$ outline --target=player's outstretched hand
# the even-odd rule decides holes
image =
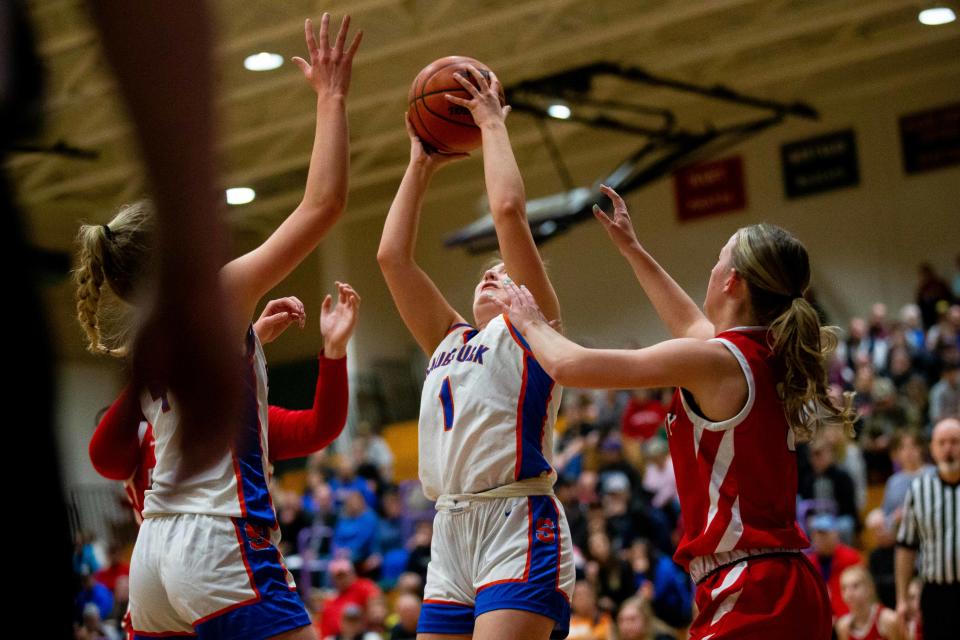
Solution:
[[[504,302],[488,292],[486,295],[497,304],[505,315],[509,315],[510,321],[521,333],[525,332],[531,325],[540,322],[552,325],[547,320],[538,306],[532,294],[524,285],[518,286],[511,280],[504,280],[504,287],[509,302]]]
[[[330,46],[328,37],[330,17],[329,13],[324,13],[321,19],[319,42],[314,32],[312,21],[308,18],[305,22],[305,37],[309,55],[309,62],[299,57],[293,57],[293,62],[297,64],[310,84],[319,96],[346,96],[350,85],[353,59],[362,39],[363,31],[358,31],[349,47],[345,51],[344,47],[350,23],[350,16],[345,14],[334,44]]]
[[[626,204],[620,195],[613,189],[605,185],[601,185],[600,191],[611,199],[614,206],[613,216],[609,216],[597,205],[592,206],[594,215],[600,222],[618,250],[623,254],[641,248],[635,232]]]
[[[336,282],[338,293],[337,302],[334,307],[332,296],[328,294],[321,305],[320,327],[324,342],[324,353],[326,357],[335,359],[345,356],[347,344],[354,331],[358,318],[361,298],[349,284]]]
[[[500,98],[502,91],[500,82],[493,71],[489,71],[490,81],[475,67],[471,65],[467,67],[469,73],[476,82],[476,85],[460,73],[455,73],[454,77],[471,96],[469,100],[448,94],[444,95],[448,101],[469,109],[477,126],[481,127],[489,121],[504,121],[511,110],[511,106],[501,106]]]
[[[441,167],[454,161],[470,157],[468,153],[442,153],[435,151],[428,150],[416,133],[410,120],[408,115],[405,115],[405,124],[408,136],[411,142],[410,164],[422,166],[432,172]]]
[[[253,325],[255,331],[262,344],[267,344],[275,340],[295,321],[301,329],[305,326],[306,313],[303,303],[297,298],[293,296],[268,301],[260,317]]]

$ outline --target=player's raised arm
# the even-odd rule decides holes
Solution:
[[[528,287],[549,321],[560,320],[559,301],[547,274],[530,230],[525,208],[526,199],[524,185],[510,142],[505,119],[511,108],[500,104],[500,82],[492,71],[489,82],[474,66],[467,68],[477,85],[460,75],[455,77],[471,96],[470,100],[448,95],[447,100],[470,110],[477,125],[481,130],[485,180],[489,204],[497,235],[500,250],[507,272],[512,279]]]
[[[627,207],[620,195],[610,187],[604,185],[599,189],[612,200],[615,212],[610,217],[595,204],[593,209],[594,215],[604,228],[613,243],[631,266],[641,286],[673,337],[678,338],[684,337],[708,339],[715,335],[714,326],[690,297],[642,246],[637,238]]]
[[[386,218],[377,257],[382,272],[401,317],[416,341],[426,354],[431,354],[443,338],[451,325],[465,320],[449,304],[434,283],[416,262],[414,257],[418,226],[424,195],[434,173],[441,166],[453,160],[464,157],[464,154],[444,155],[427,153],[407,120],[407,131],[411,141],[410,161]]]
[[[547,373],[559,384],[567,387],[628,389],[662,387],[681,387],[691,390],[697,398],[745,396],[746,383],[738,362],[718,343],[687,338],[673,339],[640,350],[598,349],[585,348],[566,338],[551,327],[527,288],[509,282],[505,287],[510,304],[496,301],[525,337],[534,355]]]
[[[224,267],[222,274],[227,292],[238,306],[239,320],[247,322],[260,298],[284,278],[313,250],[342,214],[346,204],[349,166],[348,131],[345,102],[351,79],[352,62],[361,40],[362,32],[358,32],[348,49],[345,44],[351,18],[345,15],[333,46],[329,44],[328,35],[330,16],[324,13],[321,23],[319,41],[315,37],[311,20],[305,21],[305,34],[310,60],[294,59],[316,94],[316,130],[304,195],[300,204],[262,245]]]

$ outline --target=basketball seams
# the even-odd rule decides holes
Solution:
[[[448,150],[445,145],[441,144],[436,136],[430,130],[419,111],[419,107],[416,100],[413,104],[414,108],[414,113],[419,123],[421,132],[426,134],[431,140],[427,140],[428,144],[440,151]]]
[[[427,144],[442,152],[455,153],[461,150],[463,146],[460,136],[472,136],[481,129],[471,120],[466,122],[456,119],[436,110],[427,100],[445,94],[458,94],[469,99],[469,92],[461,85],[437,88],[426,91],[433,79],[440,74],[450,74],[450,67],[477,66],[485,75],[494,73],[488,66],[472,58],[458,55],[454,60],[433,68],[429,65],[418,74],[408,95],[408,108],[415,121],[415,128]],[[448,143],[442,142],[442,137],[432,128],[437,128],[441,132],[448,131],[454,139]],[[437,85],[444,80],[438,78]],[[454,129],[449,129],[449,125],[455,125]],[[442,102],[447,102],[445,98],[441,97]],[[458,130],[463,133],[454,134]],[[432,120],[436,121],[428,124]]]

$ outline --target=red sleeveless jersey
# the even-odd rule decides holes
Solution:
[[[676,472],[677,484],[683,518],[683,535],[674,559],[686,569],[694,558],[733,551],[797,550],[809,547],[809,541],[796,523],[797,465],[793,439],[776,388],[782,376],[781,367],[766,343],[767,327],[726,330],[716,337],[738,360],[748,383],[748,398],[742,410],[735,417],[716,423],[702,416],[690,393],[678,388],[666,419],[670,450]]]
[[[854,630],[851,619],[849,630],[849,637],[853,640],[885,640],[885,637],[880,633],[879,626],[879,622],[880,614],[885,608],[878,604],[872,605],[868,626],[865,631],[862,629],[858,631]]]

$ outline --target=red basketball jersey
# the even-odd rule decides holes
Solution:
[[[143,519],[142,513],[144,502],[145,491],[150,488],[152,480],[152,473],[156,464],[156,460],[154,451],[155,443],[152,427],[147,421],[142,420],[138,427],[139,448],[138,453],[139,462],[136,469],[129,479],[124,482],[124,486],[129,503],[133,511],[138,525],[142,523]]]
[[[748,383],[748,398],[742,410],[734,417],[721,422],[714,422],[702,416],[690,393],[677,389],[666,420],[670,450],[674,464],[683,520],[683,535],[674,559],[686,569],[694,558],[733,551],[798,550],[810,545],[796,521],[797,466],[793,440],[776,387],[782,376],[781,367],[766,343],[767,327],[734,328],[721,333],[714,340],[722,343],[738,360]]]
[[[849,637],[853,640],[885,640],[879,629],[879,622],[880,614],[884,608],[878,604],[874,604],[871,608],[871,612],[868,625],[865,629],[855,630],[851,621],[849,628]]]

